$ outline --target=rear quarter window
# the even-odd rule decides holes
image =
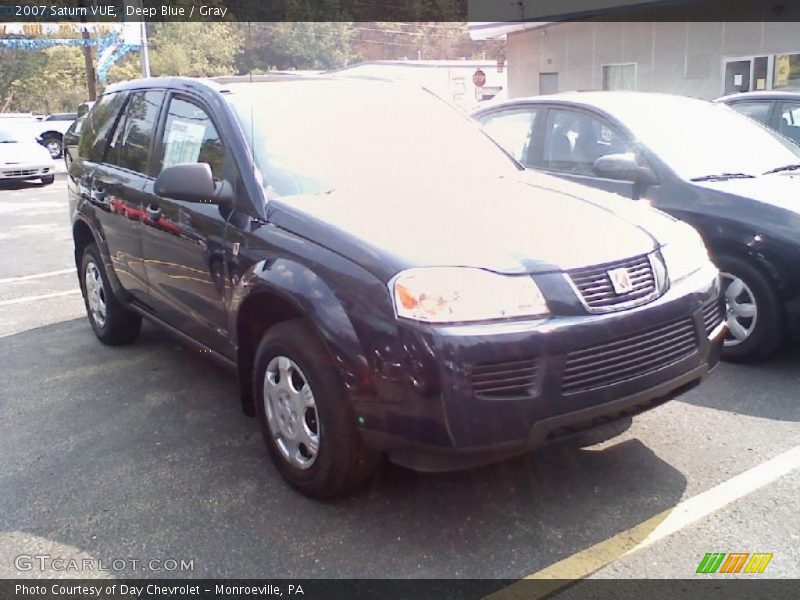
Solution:
[[[79,156],[93,162],[98,162],[102,161],[109,137],[113,129],[127,96],[127,92],[116,92],[104,95],[97,102],[87,116],[83,125],[79,147]]]

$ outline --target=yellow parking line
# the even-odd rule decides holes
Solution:
[[[544,597],[562,588],[572,580],[584,578],[628,554],[641,550],[671,535],[800,468],[800,445],[789,450],[742,473],[704,492],[687,499],[670,509],[666,510],[635,526],[527,576],[522,580],[488,596],[485,600],[533,600]],[[534,589],[525,583],[526,579],[553,580],[551,585],[541,582]]]

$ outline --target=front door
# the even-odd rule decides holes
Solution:
[[[225,300],[225,251],[224,236],[230,211],[213,204],[191,203],[158,196],[154,190],[154,181],[149,181],[144,190],[146,196],[143,219],[143,249],[152,305],[159,318],[198,341],[226,355],[230,354],[227,330],[227,312]],[[225,157],[226,151],[210,114],[196,99],[174,93],[168,101],[167,112],[163,119],[161,142],[157,148],[155,172],[180,163],[200,162],[210,164],[215,179],[223,179],[227,169],[232,167]]]

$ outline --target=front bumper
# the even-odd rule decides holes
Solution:
[[[550,441],[608,421],[650,409],[696,386],[718,363],[725,329],[721,321],[722,304],[715,275],[703,270],[667,291],[661,298],[637,308],[603,315],[585,315],[554,318],[542,321],[438,327],[409,324],[401,330],[405,361],[395,361],[396,370],[377,368],[376,385],[379,394],[375,401],[356,404],[365,441],[371,446],[387,452],[393,461],[419,470],[440,471],[471,467],[519,454]],[[507,378],[500,382],[494,374]]]
[[[28,164],[6,165],[0,166],[0,180],[15,179],[30,179],[55,174],[55,165],[51,163],[49,164]]]

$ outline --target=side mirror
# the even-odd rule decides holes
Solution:
[[[633,153],[621,153],[619,154],[611,154],[599,157],[593,164],[593,170],[597,176],[605,178],[632,182],[644,185],[652,185],[658,182],[656,175],[650,168],[639,165]]]
[[[219,183],[214,181],[210,166],[206,163],[184,163],[168,167],[161,171],[155,182],[154,189],[157,195],[167,198],[189,202],[215,204],[222,206],[229,206],[233,204],[234,197],[230,184],[224,181]]]

